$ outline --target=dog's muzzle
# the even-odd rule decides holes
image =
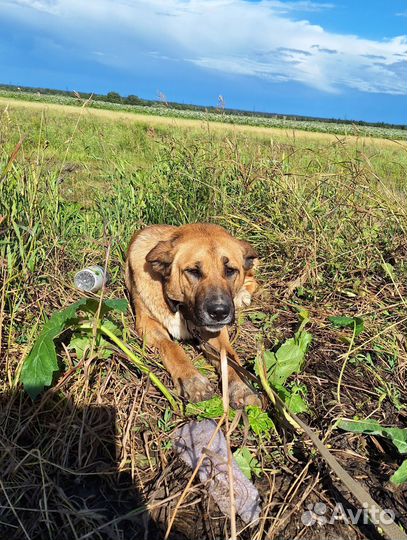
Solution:
[[[219,294],[208,297],[203,303],[201,311],[201,325],[209,332],[217,332],[227,325],[232,323],[234,321],[235,309],[233,300],[229,295],[223,294]]]

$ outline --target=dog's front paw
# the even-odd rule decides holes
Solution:
[[[235,409],[241,409],[248,405],[252,405],[256,406],[261,407],[262,405],[261,401],[258,395],[249,387],[241,381],[232,381],[229,387],[229,398],[231,407]]]
[[[247,290],[243,288],[238,293],[234,299],[235,306],[238,308],[245,306],[250,306],[252,298],[252,295]]]
[[[207,400],[214,396],[214,389],[208,379],[201,374],[197,373],[197,374],[190,377],[181,380],[179,385],[180,389],[180,394],[187,399],[192,402],[199,402]]]

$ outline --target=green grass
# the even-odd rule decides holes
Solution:
[[[396,425],[405,422],[406,397],[405,370],[407,359],[406,329],[407,237],[407,148],[400,143],[326,138],[305,139],[229,130],[212,130],[210,124],[200,127],[150,125],[148,116],[142,121],[91,115],[84,108],[68,114],[65,110],[41,110],[2,105],[0,112],[0,296],[1,379],[2,394],[14,396],[8,403],[9,411],[27,398],[15,398],[20,389],[18,378],[23,359],[46,317],[79,297],[72,284],[74,272],[88,264],[103,264],[110,248],[109,269],[112,281],[106,295],[115,297],[124,295],[123,268],[126,247],[134,230],[153,223],[179,224],[196,221],[214,221],[257,246],[262,262],[258,277],[263,287],[254,308],[271,315],[266,336],[260,323],[243,316],[236,345],[244,359],[252,362],[261,333],[269,348],[292,336],[298,322],[298,308],[308,309],[314,341],[303,373],[294,380],[306,386],[313,426],[323,434],[337,416],[377,416],[383,424]],[[126,433],[128,417],[132,417],[131,437],[146,429],[150,454],[140,447],[129,449],[127,435],[120,439],[127,451],[122,470],[133,470],[140,463],[155,463],[155,473],[165,468],[168,437],[157,429],[157,416],[163,413],[162,397],[151,401],[147,389],[140,389],[141,409],[134,409],[133,397],[125,392],[127,381],[119,356],[107,361],[95,359],[84,367],[70,370],[75,361],[62,349],[60,354],[67,371],[52,400],[70,399],[78,406],[93,404],[117,405],[119,433]],[[334,315],[361,316],[366,330],[351,343],[349,333],[332,328],[327,318]],[[268,458],[285,460],[279,441],[258,447],[254,438],[250,443],[266,474],[277,467]],[[75,517],[72,526],[78,536],[93,530],[100,522],[94,517]],[[24,489],[17,478],[7,480],[13,505],[21,507],[18,489]],[[27,418],[16,408],[14,434],[26,429],[34,409]],[[136,342],[131,317],[123,318],[125,341]],[[45,458],[53,461],[48,453],[63,440],[50,436]],[[26,527],[35,532],[36,523],[27,517]],[[337,399],[338,378],[342,377],[340,403]],[[49,525],[54,535],[59,525],[51,520]],[[61,452],[69,453],[70,443],[65,442]],[[149,469],[145,483],[154,477],[153,469]],[[75,537],[64,530],[64,538]]]

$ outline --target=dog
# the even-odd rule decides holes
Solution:
[[[145,341],[147,345],[157,349],[180,395],[193,402],[203,401],[213,396],[214,390],[209,380],[196,369],[181,346],[173,340],[186,340],[198,337],[217,351],[224,349],[233,360],[240,364],[238,356],[230,344],[227,326],[234,322],[235,308],[250,304],[252,295],[258,287],[253,273],[259,259],[256,252],[247,242],[236,239],[220,226],[204,223],[197,223],[180,226],[160,225],[149,226],[134,234],[129,245],[126,262],[125,281],[136,316],[136,331]],[[261,405],[259,397],[241,379],[236,371],[228,366],[230,404],[234,408],[242,408],[248,405]]]

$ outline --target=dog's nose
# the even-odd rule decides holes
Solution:
[[[218,322],[222,322],[230,316],[231,308],[230,303],[221,302],[212,303],[207,306],[207,312],[211,319]]]

